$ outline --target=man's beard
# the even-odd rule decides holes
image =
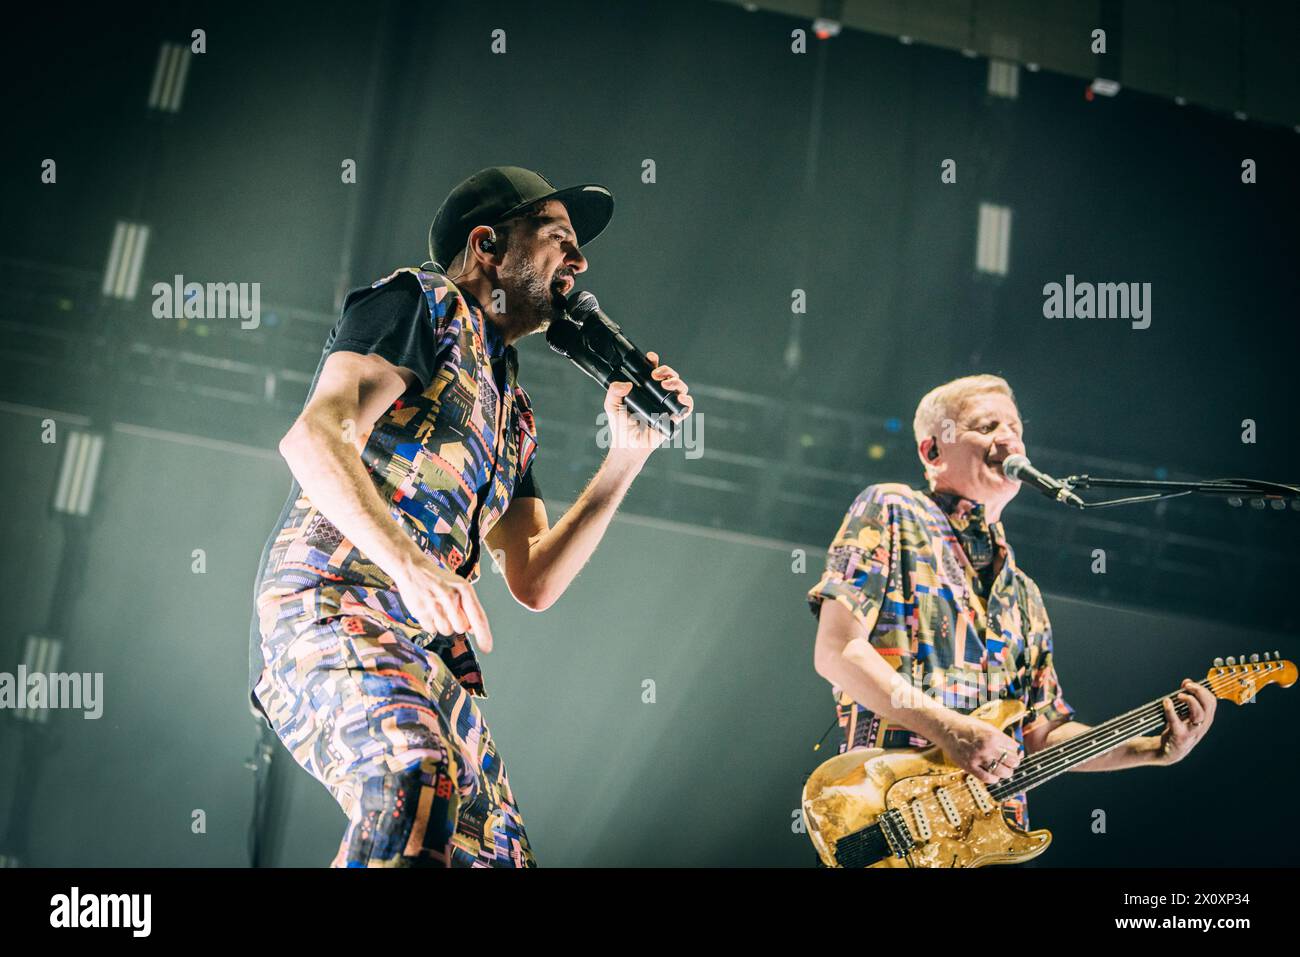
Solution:
[[[504,263],[499,278],[505,297],[505,323],[508,333],[515,338],[521,338],[543,329],[552,321],[562,315],[566,307],[565,299],[554,286],[561,276],[571,275],[563,270],[548,277],[540,273],[530,260],[522,260],[512,267]]]

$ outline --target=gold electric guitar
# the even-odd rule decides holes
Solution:
[[[940,749],[856,749],[838,755],[821,764],[804,784],[802,805],[808,832],[823,863],[830,867],[904,867],[941,868],[1012,864],[1031,859],[1046,851],[1052,837],[1047,829],[1024,831],[1004,818],[1001,803],[1015,794],[1029,790],[1136,737],[1163,730],[1166,722],[1160,698],[1057,744],[1024,757],[1012,775],[991,786],[948,762]],[[1216,659],[1202,684],[1218,698],[1244,704],[1266,685],[1288,687],[1296,681],[1297,667],[1275,652],[1240,661]],[[1027,709],[1019,700],[1001,699],[986,703],[971,713],[1004,731],[1022,719]],[[1177,714],[1186,716],[1188,705],[1175,698]]]

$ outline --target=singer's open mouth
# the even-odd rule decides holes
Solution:
[[[575,284],[574,278],[569,277],[561,277],[556,284],[559,292],[561,296],[566,297],[573,288]]]

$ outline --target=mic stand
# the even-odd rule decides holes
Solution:
[[[1068,476],[1061,481],[1068,489],[1109,488],[1148,491],[1155,494],[1084,504],[1085,509],[1158,500],[1195,493],[1227,497],[1229,504],[1239,507],[1247,499],[1261,503],[1256,507],[1263,507],[1263,501],[1270,501],[1274,509],[1284,509],[1289,500],[1293,509],[1300,510],[1300,487],[1259,480],[1241,478],[1203,481],[1168,481],[1160,480],[1099,478],[1084,474]]]

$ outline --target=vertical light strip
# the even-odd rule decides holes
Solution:
[[[90,448],[87,435],[83,433],[76,433],[76,447],[68,451],[73,460],[72,476],[67,498],[63,504],[63,510],[70,514],[77,514],[77,504],[81,501],[85,467]]]
[[[1011,224],[1011,208],[990,203],[981,203],[979,209],[976,268],[980,272],[1002,275],[1008,273],[1009,261],[1009,248]]]
[[[172,112],[179,112],[186,83],[188,72],[192,59],[192,55],[187,48],[177,45],[177,55],[179,67],[176,82],[173,99],[170,107]]]
[[[22,660],[28,679],[32,674],[39,673],[49,676],[58,670],[63,642],[38,635],[28,635]],[[47,693],[43,708],[27,707],[16,709],[15,714],[20,719],[44,722],[48,720],[53,688],[47,681],[46,686]]]
[[[70,488],[73,481],[73,474],[75,467],[75,451],[80,438],[80,433],[74,432],[69,436],[67,447],[65,448],[59,476],[56,487],[54,503],[54,510],[62,512],[67,511],[65,503],[68,501]]]
[[[156,63],[154,75],[150,90],[147,106],[151,109],[158,107],[160,97],[163,78],[166,71],[169,58],[169,48],[171,44],[165,42],[160,45],[158,59]]]
[[[136,295],[145,251],[147,247],[150,231],[149,226],[145,224],[136,224],[136,230],[137,238],[129,268],[124,296],[128,300],[134,300]]]
[[[998,234],[998,242],[995,261],[997,273],[1004,275],[1009,271],[1009,244],[1010,240],[1012,211],[1010,207],[1001,207],[1000,212],[1000,228]]]
[[[158,109],[165,111],[173,111],[172,105],[179,67],[179,60],[176,44],[168,44],[168,62]]]
[[[89,515],[92,495],[96,486],[101,459],[103,444],[103,436],[96,434],[88,435],[86,443],[89,447],[84,480],[82,484],[81,495],[77,503],[76,515]]]
[[[126,239],[122,256],[118,264],[113,293],[115,298],[124,298],[129,276],[131,262],[137,253],[139,236],[136,224],[128,224]]]
[[[119,221],[115,227],[101,292],[107,297],[131,300],[135,298],[151,228],[145,224]]]
[[[128,224],[118,221],[115,227],[112,241],[110,247],[108,259],[105,265],[104,278],[101,291],[103,295],[108,296],[112,294],[113,286],[113,280],[121,255],[126,235]]]
[[[73,515],[88,515],[97,481],[104,443],[103,435],[95,433],[73,432],[68,440],[63,462],[56,488],[54,507],[55,511]]]
[[[1016,100],[1018,96],[1018,84],[1019,64],[1010,61],[999,59],[990,59],[987,83],[987,89],[990,94]]]
[[[148,108],[175,113],[179,111],[190,64],[191,55],[187,46],[172,42],[165,42],[161,45],[148,100]]]

